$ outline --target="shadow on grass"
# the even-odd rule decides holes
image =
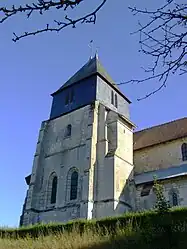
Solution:
[[[107,241],[87,247],[80,249],[133,249],[186,249],[187,247],[187,233],[176,233],[172,235],[172,237],[168,238],[166,234],[159,235],[155,236],[143,234],[133,236],[129,236],[128,238],[122,235],[112,238]]]

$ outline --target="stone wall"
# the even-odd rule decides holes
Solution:
[[[98,133],[97,156],[96,177],[96,187],[97,193],[95,198],[96,202],[94,206],[95,217],[98,218],[102,217],[118,215],[130,209],[131,206],[130,199],[126,190],[128,181],[133,169],[133,138],[132,127],[124,119],[120,119],[119,115],[111,110],[109,110],[102,105],[100,105],[99,110],[99,115],[98,122],[99,126]]]
[[[127,191],[129,178],[132,177],[133,161],[133,139],[132,126],[117,114],[97,101],[92,104],[55,119],[44,122],[40,131],[34,160],[30,186],[28,192],[28,201],[26,205],[25,216],[25,225],[41,221],[45,222],[54,221],[65,222],[69,220],[81,218],[89,219],[116,215],[132,209],[132,196],[131,192]],[[76,169],[79,175],[78,186],[78,195],[77,200],[69,201],[69,192],[70,188],[68,179],[69,173],[72,169]],[[50,203],[52,176],[57,176],[58,183],[57,188],[57,197],[55,205]],[[65,137],[67,126],[71,124],[71,136]]]
[[[187,142],[187,138],[181,138],[183,139],[172,140],[174,141],[164,143],[135,151],[134,152],[134,163],[135,167],[134,170],[135,174],[137,173],[141,173],[155,170],[159,169],[168,168],[174,166],[176,166],[183,163],[187,163],[182,161],[181,145],[185,142]]]
[[[167,201],[169,201],[170,205],[173,206],[172,195],[173,191],[174,192],[177,194],[178,202],[178,206],[187,206],[187,200],[186,196],[187,188],[187,177],[178,177],[169,180],[165,180],[160,182],[163,186],[164,196],[165,196]],[[146,196],[141,196],[141,193],[144,185],[138,185],[136,189],[136,209],[139,210],[145,210],[153,208],[156,202],[156,197],[152,187],[150,190],[150,193]]]
[[[65,221],[76,218],[86,218],[92,214],[88,214],[88,209],[92,212],[91,208],[93,201],[93,197],[91,193],[93,186],[87,187],[89,186],[90,178],[93,178],[93,167],[89,164],[93,163],[94,159],[90,154],[91,148],[94,144],[94,139],[92,139],[94,116],[94,110],[92,104],[87,106],[53,120],[48,121],[45,133],[41,135],[42,130],[40,130],[39,139],[37,146],[36,153],[33,165],[31,180],[28,193],[28,201],[26,205],[25,216],[29,217],[26,222],[32,223],[39,219],[42,221],[54,220]],[[67,179],[68,173],[72,168],[76,168],[79,172],[78,197],[76,201],[70,201],[67,196]],[[48,199],[48,184],[50,176],[55,173],[58,179],[57,198],[56,203],[51,205]],[[65,138],[65,134],[68,124],[72,125],[71,136]],[[33,186],[38,186],[35,190]],[[43,145],[41,141],[45,141]],[[37,159],[42,157],[42,160]]]

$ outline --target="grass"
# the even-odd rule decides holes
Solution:
[[[0,229],[0,249],[89,249],[159,249],[187,249],[187,208],[182,208],[180,209],[172,210],[168,213],[163,215],[154,212],[134,213],[118,217],[114,217],[98,220],[86,221],[70,222],[66,224],[44,224],[16,229],[9,229],[5,228]],[[85,229],[80,230],[81,226]]]
[[[181,228],[172,233],[172,235],[165,232],[158,234],[150,228],[149,231],[145,231],[138,228],[135,229],[130,225],[124,229],[116,228],[116,234],[112,235],[106,230],[104,233],[99,231],[86,231],[81,235],[75,230],[70,233],[61,233],[44,237],[44,236],[34,239],[28,237],[23,239],[0,239],[0,249],[89,249],[142,249],[186,249],[187,241],[187,231],[184,226],[181,231]]]
[[[14,240],[16,239],[0,239],[0,248],[3,249],[26,249],[24,248],[31,249],[75,249],[98,248],[117,248],[112,246],[117,244],[113,242],[117,237],[113,237],[106,231],[105,230],[105,235],[97,231],[98,232],[87,231],[81,235],[76,231],[76,230],[71,233],[60,233],[56,235],[45,236],[47,237],[42,236],[36,239],[29,238]],[[124,239],[125,238],[130,234],[132,234],[132,232],[126,229],[123,231],[119,230],[118,235],[119,236],[124,235]]]

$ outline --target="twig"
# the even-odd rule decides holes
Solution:
[[[31,18],[33,13],[37,12],[42,15],[47,11],[50,9],[62,10],[65,11],[69,8],[73,9],[79,5],[80,3],[84,1],[85,0],[78,0],[72,1],[68,0],[52,1],[54,0],[47,1],[41,0],[37,0],[37,2],[33,2],[32,4],[27,4],[23,6],[15,7],[14,5],[9,9],[5,7],[0,7],[0,17],[2,13],[2,17],[0,19],[0,23],[3,23],[8,19],[20,13],[25,13],[27,18]],[[46,27],[33,31],[29,32],[25,32],[21,35],[17,35],[15,32],[13,33],[14,37],[12,40],[15,42],[25,37],[32,36],[42,33],[50,31],[55,32],[53,31],[58,32],[65,28],[69,26],[76,27],[76,24],[81,23],[91,23],[95,24],[97,16],[98,11],[102,8],[107,1],[108,0],[103,0],[100,4],[96,9],[89,13],[79,18],[75,19],[70,18],[66,15],[64,19],[64,21],[60,21],[54,20],[55,27],[50,25],[51,24],[46,24]]]
[[[146,69],[143,68],[144,72],[149,74],[149,76],[142,79],[133,79],[128,81],[122,82],[119,84],[140,83],[152,80],[157,80],[161,83],[155,90],[149,93],[143,97],[138,99],[139,100],[145,99],[152,95],[156,93],[165,87],[169,76],[178,72],[180,76],[187,73],[187,8],[187,4],[177,4],[172,0],[170,0],[164,5],[156,10],[151,11],[146,9],[145,10],[129,7],[133,14],[134,15],[141,14],[149,16],[150,20],[144,25],[139,22],[140,28],[132,34],[140,33],[140,42],[139,40],[140,47],[139,51],[146,55],[150,57],[152,61],[152,65]]]

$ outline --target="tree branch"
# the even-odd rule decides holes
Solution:
[[[27,18],[30,18],[34,12],[38,12],[41,16],[42,15],[47,11],[50,9],[62,10],[62,8],[64,12],[69,8],[73,9],[79,5],[80,3],[84,1],[85,0],[74,0],[76,1],[64,0],[57,1],[49,0],[51,1],[38,0],[38,1],[31,4],[27,4],[23,6],[15,7],[14,5],[9,9],[5,7],[0,7],[0,15],[2,12],[2,18],[0,18],[0,23],[4,22],[11,17],[16,15],[19,13],[25,13]],[[55,26],[51,26],[48,24],[46,24],[46,27],[33,31],[30,32],[26,32],[18,36],[15,32],[13,33],[14,37],[12,40],[15,42],[25,37],[35,35],[49,31],[58,32],[65,28],[69,26],[76,27],[76,24],[81,23],[91,23],[95,24],[98,11],[100,10],[107,1],[108,0],[103,0],[100,4],[96,9],[89,13],[79,18],[75,19],[70,18],[66,15],[64,19],[64,21],[60,21],[54,20],[54,22]]]
[[[149,16],[149,21],[143,25],[139,22],[140,28],[136,31],[132,33],[135,34],[140,33],[140,42],[139,40],[140,48],[139,52],[151,57],[152,65],[146,69],[143,69],[145,73],[149,73],[149,76],[142,79],[133,79],[120,84],[141,83],[147,81],[153,80],[157,80],[161,83],[155,90],[141,98],[137,99],[140,100],[145,99],[161,90],[165,86],[169,76],[179,72],[179,76],[180,75],[187,73],[187,8],[187,4],[176,4],[173,0],[169,0],[166,4],[156,10],[151,11],[146,9],[144,10],[138,9],[135,7],[129,7],[133,14],[134,15],[141,14]]]

